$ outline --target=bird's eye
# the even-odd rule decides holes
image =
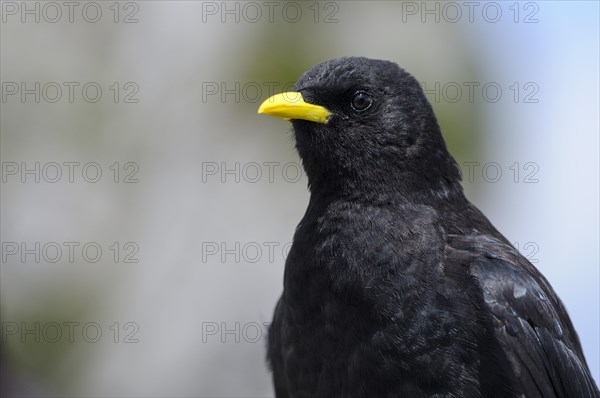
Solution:
[[[357,111],[364,111],[372,106],[373,100],[370,95],[362,91],[360,91],[355,93],[352,99],[351,104],[352,108]]]

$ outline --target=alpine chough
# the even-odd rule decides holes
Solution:
[[[306,172],[311,195],[306,213],[298,225],[285,267],[284,288],[269,331],[268,356],[277,397],[560,397],[579,398],[600,396],[586,363],[577,334],[560,299],[540,272],[515,248],[463,194],[460,170],[446,147],[432,109],[416,79],[393,62],[349,56],[322,63],[307,71],[294,86],[294,92],[278,94],[266,100],[257,112],[291,120],[296,146]]]

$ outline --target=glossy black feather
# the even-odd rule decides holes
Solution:
[[[463,195],[458,167],[447,151],[432,110],[416,80],[393,63],[362,58],[341,58],[318,65],[301,77],[296,86],[307,101],[327,107],[335,114],[327,125],[293,120],[297,146],[309,179],[311,197],[306,213],[298,226],[286,264],[283,293],[277,305],[269,335],[268,356],[278,397],[600,397],[591,377],[576,334],[564,308],[543,276],[515,249]],[[374,97],[374,105],[365,112],[355,112],[349,102],[356,90],[363,90]]]

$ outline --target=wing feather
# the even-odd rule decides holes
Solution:
[[[481,290],[485,305],[490,314],[495,335],[508,360],[522,393],[526,397],[563,398],[599,398],[600,394],[587,365],[575,330],[563,305],[541,273],[511,246],[503,241],[489,236],[475,235],[471,236],[450,236],[448,244],[455,252],[462,252],[462,258],[468,257],[470,275],[474,277]]]

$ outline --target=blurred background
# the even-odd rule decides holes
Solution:
[[[2,176],[1,195],[1,383],[3,396],[120,396],[273,397],[265,359],[266,330],[281,290],[285,257],[296,225],[307,206],[308,193],[288,122],[255,114],[258,106],[267,96],[289,89],[301,73],[321,61],[349,54],[396,61],[423,83],[450,148],[462,169],[466,194],[549,280],[570,312],[595,379],[599,381],[599,80],[599,2],[581,1],[523,2],[206,2],[184,1],[83,2],[3,2],[0,37],[2,100],[0,104]]]

